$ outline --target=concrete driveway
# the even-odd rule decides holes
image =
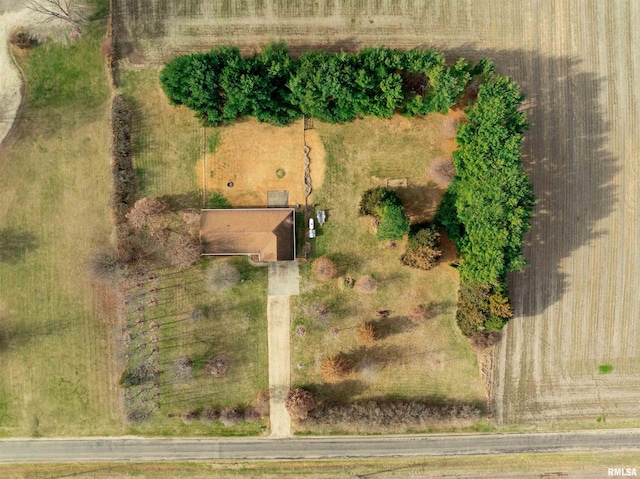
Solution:
[[[299,294],[299,274],[297,262],[288,262],[270,263],[268,269],[268,303],[267,308],[268,330],[269,380],[271,437],[289,437],[291,433],[291,422],[290,417],[285,407],[285,399],[291,385],[290,380],[291,373],[290,366],[291,361],[290,338],[291,323],[290,316],[290,296]]]

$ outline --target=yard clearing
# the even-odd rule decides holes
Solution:
[[[328,222],[318,229],[314,256],[325,254],[334,261],[341,277],[325,283],[312,279],[307,268],[299,297],[292,300],[292,385],[309,387],[321,401],[342,402],[363,399],[421,400],[437,405],[452,402],[485,406],[486,397],[479,375],[476,354],[455,326],[455,302],[457,297],[458,281],[455,271],[444,262],[429,272],[402,266],[400,260],[403,243],[390,250],[371,233],[371,218],[358,217],[358,201],[367,188],[386,185],[386,178],[406,178],[409,186],[396,189],[414,223],[432,218],[443,191],[428,178],[429,165],[434,158],[447,154],[442,145],[442,125],[447,118],[439,114],[430,116],[410,120],[397,116],[390,120],[367,118],[343,125],[316,124],[327,153],[327,169],[324,185],[316,194],[317,208],[328,210]],[[320,363],[325,357],[340,353],[345,354],[354,366],[354,372],[343,381],[333,385],[325,383],[320,374]],[[344,275],[357,279],[369,274],[378,282],[376,294],[368,294],[339,285]],[[376,321],[382,338],[368,348],[357,340],[356,329],[362,321]],[[414,324],[409,319],[412,309],[421,306],[426,307],[428,320],[423,324]],[[390,310],[389,318],[376,318],[377,310]],[[345,427],[348,432],[365,433],[355,424]]]
[[[271,190],[285,190],[289,192],[288,205],[305,204],[304,170],[305,163],[303,148],[305,141],[310,150],[312,186],[315,190],[322,185],[324,174],[324,147],[315,130],[307,130],[303,141],[303,131],[302,120],[297,121],[286,127],[279,127],[259,122],[251,118],[229,126],[206,130],[210,138],[207,152],[205,169],[201,157],[195,168],[198,184],[203,186],[202,175],[204,170],[206,178],[206,190],[208,194],[215,193],[223,194],[234,207],[267,207],[267,192]],[[232,182],[234,187],[228,187],[227,182]]]
[[[532,262],[523,274],[512,274],[509,281],[516,316],[506,328],[496,406],[499,418],[508,423],[538,422],[550,426],[561,420],[581,420],[598,427],[607,419],[637,417],[637,405],[640,401],[640,355],[637,320],[640,314],[635,285],[640,281],[640,249],[636,248],[640,230],[638,174],[640,138],[633,120],[639,116],[637,51],[640,41],[636,26],[640,20],[640,3],[626,0],[542,2],[489,0],[455,0],[444,2],[329,2],[275,1],[232,3],[192,2],[190,10],[159,0],[117,2],[116,21],[129,64],[158,64],[177,55],[219,44],[237,45],[248,53],[274,38],[285,40],[297,54],[312,48],[355,50],[369,44],[405,48],[434,46],[448,53],[450,59],[463,55],[473,60],[486,56],[493,58],[500,73],[512,75],[527,96],[526,108],[531,126],[523,146],[525,167],[531,172],[537,203],[533,225],[523,254]],[[607,363],[614,369],[602,376],[597,367]]]

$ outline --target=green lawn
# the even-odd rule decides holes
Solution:
[[[458,285],[457,272],[445,263],[428,272],[401,266],[400,259],[404,245],[400,242],[395,249],[389,249],[372,234],[371,218],[358,217],[357,208],[361,193],[368,188],[386,184],[387,178],[407,178],[408,187],[397,190],[415,221],[431,217],[442,193],[427,177],[428,164],[440,154],[442,116],[432,116],[411,121],[399,118],[390,121],[367,119],[344,125],[318,125],[325,146],[327,164],[324,185],[313,194],[317,208],[328,210],[328,221],[318,232],[313,255],[327,254],[337,265],[339,275],[356,278],[368,274],[379,282],[376,294],[367,294],[340,286],[337,279],[324,284],[311,276],[309,269],[304,270],[300,296],[294,299],[292,345],[293,383],[312,388],[321,400],[345,401],[368,398],[422,399],[438,403],[452,401],[482,403],[487,400],[479,375],[476,355],[455,325],[455,311]],[[323,382],[319,369],[320,362],[330,354],[344,353],[355,366],[355,371],[342,383],[330,385]],[[357,339],[356,329],[359,322],[377,320],[383,337],[372,347],[364,347]],[[429,318],[425,324],[415,325],[408,318],[410,311],[421,304],[430,309]],[[392,310],[391,317],[383,319],[376,318],[376,310]],[[300,338],[295,331],[298,326],[306,327],[306,335]],[[317,315],[318,304],[328,309],[326,315]]]
[[[0,381],[0,434],[6,436],[117,434],[122,432],[119,404],[114,383],[117,373],[110,362],[109,313],[102,308],[109,303],[109,295],[87,278],[86,261],[93,252],[108,245],[111,228],[108,207],[110,180],[109,155],[109,91],[100,50],[104,32],[104,23],[92,23],[85,37],[69,46],[47,44],[36,48],[20,60],[26,79],[26,99],[12,138],[0,153],[0,355],[3,371]]]
[[[219,423],[204,425],[198,420],[186,425],[179,418],[168,416],[205,408],[238,407],[248,406],[258,392],[268,388],[266,303],[267,279],[266,269],[251,266],[244,257],[229,260],[240,270],[243,281],[231,290],[223,293],[208,293],[204,285],[204,272],[210,261],[227,261],[223,259],[206,259],[185,271],[159,270],[153,284],[158,290],[158,305],[151,307],[144,304],[150,284],[138,290],[134,286],[128,294],[131,302],[128,309],[130,325],[135,320],[139,304],[145,306],[146,326],[155,317],[160,326],[158,336],[160,380],[159,397],[142,406],[147,411],[153,401],[161,406],[145,423],[130,426],[128,432],[152,435],[240,435],[259,434],[265,430],[265,422],[261,421],[226,427]],[[122,91],[134,108],[134,165],[138,174],[139,186],[138,197],[163,197],[173,208],[199,207],[202,202],[196,181],[195,165],[202,148],[202,128],[190,110],[170,106],[159,85],[157,69],[123,71],[121,77]],[[172,370],[175,359],[182,354],[190,355],[195,363],[193,380],[176,381]],[[215,378],[205,371],[207,361],[220,357],[231,361],[226,378]],[[150,343],[138,354],[149,354]],[[141,341],[133,341],[130,348],[134,350]],[[134,407],[142,407],[137,401]]]

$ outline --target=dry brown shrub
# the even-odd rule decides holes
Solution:
[[[424,305],[420,305],[411,309],[409,313],[409,319],[412,323],[417,325],[425,323],[428,318],[427,313],[427,309]]]
[[[513,317],[513,308],[510,303],[508,298],[498,291],[489,296],[489,303],[490,313],[495,315],[501,318],[508,319]]]
[[[237,285],[240,280],[240,274],[237,269],[230,263],[226,261],[217,261],[210,264],[205,273],[205,287],[210,292],[216,292],[227,291]]]
[[[244,421],[247,422],[253,422],[261,419],[262,416],[259,413],[255,408],[251,407],[246,407],[243,414],[244,416]]]
[[[312,264],[312,271],[316,278],[322,281],[328,281],[335,277],[337,273],[337,268],[334,263],[325,254],[316,259]]]
[[[210,407],[206,407],[202,412],[200,415],[200,419],[202,422],[206,424],[210,424],[216,421],[220,418],[220,413],[212,408]]]
[[[227,427],[235,425],[242,421],[243,416],[236,408],[226,407],[220,411],[220,421]]]
[[[502,337],[502,333],[493,331],[484,331],[475,335],[470,338],[471,345],[476,351],[481,352],[485,350],[490,348],[499,343]]]
[[[185,424],[191,424],[193,421],[198,419],[199,415],[197,411],[193,410],[189,411],[182,412],[179,416],[180,418]]]
[[[350,373],[352,369],[352,365],[351,362],[342,356],[338,355],[326,357],[322,362],[320,366],[322,376],[325,381],[331,384],[335,384],[345,379]]]
[[[285,406],[292,419],[297,420],[303,420],[307,418],[310,411],[311,411],[316,407],[317,403],[312,393],[300,388],[298,388],[290,391],[287,395],[285,402]]]
[[[122,260],[116,252],[112,250],[105,250],[94,254],[89,260],[88,265],[88,269],[91,276],[96,281],[108,284],[114,284],[123,279],[126,273],[126,266]]]
[[[170,258],[170,261],[173,266],[180,268],[185,268],[192,265],[200,259],[201,253],[201,245],[199,240],[188,234],[183,234],[178,236],[173,245]]]
[[[355,288],[362,293],[371,294],[377,291],[378,282],[374,278],[368,275],[364,275],[357,280],[355,284]]]
[[[437,261],[442,255],[442,251],[437,248],[433,248],[426,246],[420,246],[414,249],[407,249],[401,257],[401,261],[404,265],[424,270],[430,270],[435,266]]]
[[[268,391],[259,391],[251,404],[255,411],[257,411],[261,418],[268,417],[270,409],[270,396]]]
[[[222,358],[217,358],[207,363],[207,371],[215,377],[225,377],[229,367],[229,360]]]
[[[194,236],[199,236],[200,228],[200,223],[201,215],[199,210],[191,208],[189,208],[180,212],[180,216],[183,222],[188,233]]]
[[[368,321],[359,324],[357,330],[357,336],[360,341],[364,344],[370,346],[376,343],[380,339],[380,335],[376,323],[372,321]]]
[[[303,337],[305,336],[307,331],[305,327],[301,325],[297,326],[295,331],[297,336],[299,337]]]
[[[475,404],[460,404],[436,405],[414,401],[370,401],[359,401],[344,405],[327,403],[310,412],[305,424],[337,426],[357,424],[370,430],[378,428],[411,427],[427,427],[433,424],[451,423],[453,421],[478,421],[482,416],[482,411]]]
[[[145,197],[135,202],[133,208],[125,215],[132,226],[137,229],[148,227],[152,229],[156,229],[161,227],[162,223],[166,222],[171,212],[167,203],[156,198],[147,198]]]
[[[193,361],[190,356],[184,354],[179,356],[174,360],[173,369],[174,377],[174,381],[178,383],[183,382],[191,378],[193,373],[194,366]]]

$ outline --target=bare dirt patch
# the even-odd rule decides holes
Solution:
[[[206,193],[223,193],[233,206],[267,206],[267,192],[271,190],[287,190],[289,194],[289,205],[305,204],[303,134],[301,120],[286,127],[278,127],[262,123],[251,118],[233,125],[214,130],[209,134],[219,134],[218,143],[213,154],[207,154],[204,172],[206,176]],[[306,130],[305,135],[307,144],[310,148],[312,187],[317,188],[321,186],[324,178],[324,148],[315,130]],[[198,184],[202,186],[203,164],[203,157],[196,164]],[[233,187],[227,186],[231,182]]]

